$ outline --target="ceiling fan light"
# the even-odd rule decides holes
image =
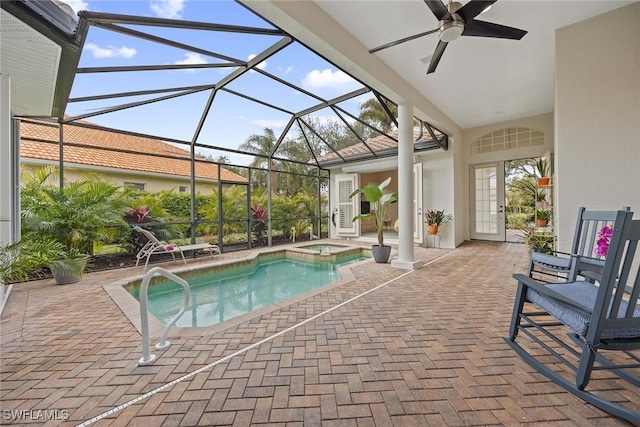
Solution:
[[[445,23],[440,30],[439,37],[442,42],[451,42],[455,40],[460,37],[464,29],[464,21],[453,20]]]

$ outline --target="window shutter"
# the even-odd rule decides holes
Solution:
[[[359,196],[352,199],[348,196],[357,188],[357,174],[336,175],[336,181],[338,198],[337,205],[338,213],[337,218],[336,229],[337,235],[348,235],[353,236],[357,234],[356,222],[351,221],[358,211]]]

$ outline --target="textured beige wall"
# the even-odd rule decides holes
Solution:
[[[146,190],[152,192],[157,192],[163,190],[170,190],[179,191],[179,186],[187,186],[187,193],[190,193],[190,188],[189,179],[184,179],[177,177],[160,177],[149,175],[132,174],[111,172],[101,171],[99,175],[116,185],[123,186],[125,182],[129,182],[142,183],[146,184]],[[73,181],[85,178],[86,174],[91,171],[85,169],[65,168],[64,173],[65,181]],[[196,191],[205,194],[210,194],[214,186],[218,187],[216,182],[196,182]],[[44,165],[23,164],[22,167],[23,171],[32,171]]]
[[[579,206],[585,206],[589,209],[616,209],[630,205],[637,219],[640,213],[640,2],[625,7],[561,29],[556,32],[556,53],[555,136],[557,205],[558,213],[559,248],[565,251],[569,247],[574,230],[576,213]]]

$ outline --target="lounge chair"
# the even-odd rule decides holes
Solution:
[[[626,398],[610,382],[614,380],[612,375],[599,376],[598,381],[607,383],[597,385],[592,392],[585,390],[595,370],[607,370],[626,381],[633,387],[640,387],[640,354],[632,351],[640,349],[640,269],[638,265],[640,254],[636,251],[640,237],[640,220],[632,220],[633,212],[621,210],[616,213],[615,223],[603,269],[597,284],[586,281],[549,284],[540,282],[519,273],[513,276],[518,282],[509,335],[505,340],[524,360],[545,376],[583,400],[607,412],[636,424],[640,424],[640,414],[633,389]],[[521,331],[520,337],[528,337],[532,340],[517,338]]]
[[[602,227],[614,225],[617,214],[617,211],[588,211],[583,207],[579,207],[578,212],[576,226],[570,253],[555,251],[551,254],[531,250],[528,277],[535,277],[540,280],[557,282],[561,277],[568,282],[575,281],[578,276],[586,277],[590,281],[601,274],[604,266],[604,258],[596,253],[597,243]],[[623,207],[623,210],[629,211],[630,207]]]
[[[136,265],[137,267],[141,259],[145,258],[145,271],[147,267],[150,257],[156,254],[170,253],[172,256],[174,261],[176,260],[175,255],[176,252],[180,254],[185,264],[186,264],[186,260],[184,256],[184,251],[201,250],[207,252],[212,256],[221,253],[220,248],[216,245],[206,243],[202,243],[180,246],[161,241],[150,231],[142,228],[138,226],[134,226],[133,229],[142,234],[149,240],[138,253],[136,256]]]

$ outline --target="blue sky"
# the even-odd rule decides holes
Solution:
[[[199,0],[95,1],[66,0],[72,9],[208,22],[266,28],[272,28],[269,24],[240,5],[230,0],[208,1]],[[100,67],[140,65],[222,63],[224,60],[155,43],[91,26],[80,62],[80,67]],[[206,91],[134,108],[87,118],[88,121],[115,128],[190,141],[210,93]],[[224,92],[218,92],[198,142],[237,149],[251,134],[262,134],[264,127],[271,127],[278,137],[289,119],[287,114]],[[333,98],[363,86],[298,43],[294,43],[258,65],[264,70],[326,99]],[[236,68],[208,68],[210,69],[77,74],[71,96],[76,97],[148,89],[188,86],[215,83]],[[281,39],[277,36],[251,35],[142,26],[126,27],[194,46],[241,60],[247,60]],[[227,88],[252,96],[294,112],[315,105],[318,101],[251,70],[230,84]],[[121,104],[162,96],[160,95],[120,98],[89,102],[70,103],[65,113],[74,116]],[[358,104],[372,95],[368,95],[340,104],[344,108],[357,115]],[[235,162],[245,164],[247,159],[231,154],[226,154]],[[204,154],[221,155],[226,153],[199,150]],[[317,114],[320,119],[330,120],[324,111]]]

